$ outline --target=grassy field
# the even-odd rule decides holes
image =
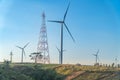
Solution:
[[[119,68],[107,67],[93,66],[83,66],[69,65],[63,65],[60,67],[56,68],[57,73],[59,73],[63,75],[67,75],[66,76],[65,80],[120,80],[120,69]]]
[[[13,63],[15,64],[1,64],[0,67],[0,80],[120,80],[120,68],[111,67],[99,66],[87,66],[83,65],[85,66],[72,65],[62,64],[64,65],[54,64],[33,64],[29,63],[23,64]]]

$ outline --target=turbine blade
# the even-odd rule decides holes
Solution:
[[[18,48],[22,49],[22,47],[16,46]]]
[[[28,47],[26,46],[30,43],[29,42],[23,47],[23,48]]]
[[[48,22],[52,22],[59,23],[63,23],[63,21],[58,21],[52,20],[48,20]]]
[[[68,6],[64,15],[63,21],[65,21],[67,13],[68,13],[69,5],[70,7],[70,1],[68,5]]]
[[[96,56],[96,54],[91,54],[94,56]]]
[[[97,56],[99,52],[99,51],[99,48],[96,54]]]
[[[60,54],[60,51],[56,45],[56,48]]]
[[[65,26],[67,30],[73,41],[75,44],[75,40],[72,35],[66,24],[64,23]]]

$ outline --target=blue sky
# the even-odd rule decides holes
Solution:
[[[74,37],[76,41],[76,43],[74,43],[65,28],[64,29],[64,49],[66,50],[64,53],[64,63],[75,63],[88,64],[92,64],[95,62],[95,58],[92,54],[96,53],[99,48],[100,52],[99,54],[100,62],[101,63],[113,63],[115,58],[117,57],[119,61],[120,51],[120,35],[119,37],[120,31],[120,1],[118,0],[71,0],[71,4],[67,15],[66,22],[66,23]],[[9,55],[11,50],[13,51],[13,61],[15,62],[19,62],[21,58],[21,50],[20,50],[15,47],[16,45],[23,46],[28,42],[30,42],[30,43],[26,49],[25,49],[27,57],[23,60],[28,61],[31,59],[27,56],[31,53],[37,51],[37,46],[40,28],[41,26],[41,19],[42,19],[41,15],[43,11],[44,11],[46,15],[46,23],[48,34],[49,49],[50,53],[51,63],[58,63],[59,54],[56,48],[56,46],[60,47],[60,24],[51,23],[47,22],[47,20],[60,20],[62,19],[69,1],[70,0],[0,0],[0,61],[3,61],[3,59],[9,59]]]

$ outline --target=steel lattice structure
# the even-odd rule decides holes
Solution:
[[[50,61],[49,50],[48,41],[47,34],[47,30],[45,20],[45,14],[43,11],[42,18],[42,24],[40,29],[39,38],[37,49],[37,52],[43,52],[40,54],[44,57],[40,58],[37,58],[37,60],[41,63],[45,63],[43,64],[48,63],[49,65]]]

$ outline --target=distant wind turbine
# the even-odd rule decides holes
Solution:
[[[63,27],[64,25],[67,30],[73,41],[74,43],[75,41],[75,40],[72,35],[65,22],[66,17],[70,4],[71,3],[69,3],[63,18],[64,19],[60,21],[56,20],[47,20],[50,22],[60,23],[61,25],[61,45],[60,58],[60,64],[63,64]]]
[[[117,67],[118,60],[117,56],[115,59],[115,63]]]
[[[94,57],[95,55],[95,61],[97,65],[98,61],[99,57],[98,58],[99,48],[96,54],[93,54]]]
[[[10,61],[12,64],[12,59],[13,53],[11,50],[10,55]]]
[[[56,49],[57,49],[59,53],[59,64],[61,60],[60,59],[61,59],[60,56],[61,52],[59,48],[57,46]],[[65,51],[67,50],[63,50],[63,52]]]
[[[23,47],[15,46],[18,48],[22,50],[21,61],[22,64],[23,62],[23,53],[25,57],[25,50],[24,50],[28,45],[30,43],[28,43]]]

